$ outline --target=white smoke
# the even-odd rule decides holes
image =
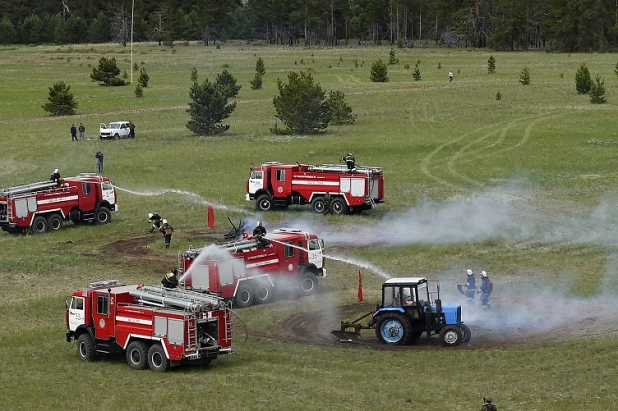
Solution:
[[[245,210],[235,207],[222,204],[205,199],[201,196],[195,193],[187,191],[175,189],[144,190],[138,191],[116,186],[117,189],[121,191],[140,196],[159,196],[168,193],[175,193],[189,199],[195,203],[201,204],[210,205],[214,208],[234,212],[243,213]]]

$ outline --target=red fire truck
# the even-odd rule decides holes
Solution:
[[[185,363],[207,364],[221,354],[228,354],[234,351],[232,345],[233,329],[229,310],[223,299],[212,294],[179,289],[171,289],[155,286],[124,285],[116,280],[93,282],[86,288],[74,292],[66,310],[67,342],[77,341],[78,355],[82,361],[94,360],[101,353],[124,353],[129,366],[134,369],[144,369],[148,367],[156,371],[165,371],[170,367]]]
[[[301,205],[310,203],[314,211],[321,213],[325,210],[324,195],[328,192],[332,195],[331,209],[334,214],[345,214],[374,208],[376,203],[384,202],[384,181],[382,168],[378,167],[356,166],[356,171],[352,173],[345,165],[334,164],[314,165],[308,165],[297,163],[293,165],[286,165],[276,162],[268,162],[252,169],[246,185],[246,201],[256,200],[256,209],[262,211],[268,211],[275,207],[285,207],[296,204]]]
[[[267,303],[271,301],[275,291],[291,290],[302,295],[310,295],[316,292],[318,287],[318,277],[326,277],[324,250],[324,242],[315,235],[298,229],[280,228],[260,238],[252,237],[218,245],[213,245],[200,249],[191,248],[184,252],[179,253],[179,262],[180,270],[183,274],[181,284],[189,289],[198,290],[206,290],[219,294],[224,298],[233,300],[236,307],[247,307],[257,303]]]
[[[61,228],[64,221],[71,221],[77,224],[84,222],[92,222],[103,224],[110,222],[112,217],[111,211],[118,211],[116,190],[109,178],[101,176],[95,173],[82,173],[75,177],[63,178],[59,181],[48,181],[15,186],[0,190],[0,226],[4,231],[15,233],[27,230],[33,233],[43,233],[47,231],[55,231]]]

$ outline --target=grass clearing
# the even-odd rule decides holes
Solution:
[[[55,167],[65,176],[94,170],[96,150],[105,152],[105,172],[120,188],[157,195],[137,195],[122,190],[114,223],[101,227],[66,227],[57,233],[39,236],[0,235],[0,354],[3,359],[0,392],[4,409],[88,407],[115,409],[195,409],[209,407],[264,409],[381,409],[395,407],[459,410],[480,408],[482,396],[492,396],[500,410],[544,410],[616,409],[618,402],[612,382],[618,377],[618,347],[613,300],[618,290],[616,189],[618,176],[614,166],[618,153],[616,54],[503,53],[449,49],[395,50],[400,64],[389,67],[389,83],[370,83],[370,66],[378,57],[387,62],[390,48],[308,49],[238,45],[177,47],[175,53],[154,44],[135,44],[133,60],[147,69],[151,79],[142,99],[134,98],[133,87],[104,88],[90,81],[89,75],[101,56],[116,56],[121,70],[131,70],[128,49],[110,44],[0,48],[0,187],[46,179]],[[200,247],[207,228],[203,200],[218,204],[216,230],[228,231],[227,219],[255,218],[254,205],[244,202],[245,183],[250,166],[266,161],[318,163],[334,162],[351,150],[359,163],[385,167],[386,203],[368,214],[322,218],[299,208],[259,215],[269,229],[300,224],[323,232],[327,246],[342,235],[358,244],[332,245],[332,253],[373,264],[392,275],[423,275],[440,280],[449,303],[462,303],[453,285],[463,281],[465,268],[487,269],[496,285],[495,300],[530,298],[538,310],[558,304],[559,299],[583,299],[591,303],[590,313],[565,311],[564,316],[573,316],[573,338],[559,330],[547,329],[542,341],[474,346],[448,350],[432,345],[400,350],[305,345],[280,339],[271,326],[293,315],[356,302],[357,266],[329,260],[325,294],[238,311],[252,333],[236,355],[218,359],[206,368],[182,367],[164,375],[131,370],[119,356],[84,365],[64,341],[64,301],[72,291],[94,280],[116,278],[129,283],[156,283],[176,262],[177,252],[192,244]],[[342,90],[358,118],[356,125],[331,126],[325,134],[306,136],[274,136],[267,130],[275,124],[273,104],[277,79],[300,69],[310,70],[324,90]],[[195,137],[186,127],[190,69],[196,66],[200,79],[213,79],[225,66],[242,86],[228,132],[217,137]],[[160,212],[177,229],[169,251],[158,236],[147,242],[150,252],[143,260],[112,252],[108,244],[148,235],[147,212]],[[79,104],[76,116],[51,118],[42,110],[48,87],[60,79],[68,83]],[[574,75],[581,62],[605,79],[607,104],[597,106],[576,93]],[[101,141],[96,138],[100,121],[132,120],[137,126],[135,140]],[[363,268],[366,302],[377,302],[382,278]],[[249,88],[258,56],[265,61],[264,89],[254,91]],[[87,141],[71,143],[69,126],[84,121]],[[524,65],[530,68],[531,84],[523,87],[517,80]],[[486,74],[489,54],[496,58],[496,74]],[[423,80],[415,82],[411,74],[418,59]],[[242,326],[237,323],[238,343],[243,344]],[[448,71],[454,72],[454,83],[448,83]]]

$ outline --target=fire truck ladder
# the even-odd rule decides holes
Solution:
[[[242,240],[227,244],[223,244],[219,246],[219,247],[228,251],[233,252],[256,248],[259,246],[257,241],[254,239],[245,239],[247,240]]]
[[[129,292],[130,295],[138,299],[141,303],[163,307],[171,307],[184,309],[192,312],[205,311],[220,308],[225,306],[223,299],[214,295],[181,289],[169,289],[161,287],[151,286],[142,286],[141,288]]]
[[[347,165],[337,164],[324,164],[322,165],[309,166],[308,169],[312,171],[332,172],[347,173],[349,172]],[[362,166],[356,165],[356,172],[354,173],[364,174],[368,176],[381,173],[382,169],[380,167],[366,166]]]
[[[53,181],[47,181],[45,182],[40,182],[31,184],[21,185],[11,187],[2,189],[1,193],[6,197],[25,193],[41,191],[41,190],[53,188],[58,186],[57,182]]]

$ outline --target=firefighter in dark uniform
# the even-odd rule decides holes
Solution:
[[[149,221],[152,225],[150,231],[152,234],[155,230],[159,231],[161,227],[162,219],[160,215],[156,213],[148,213]]]
[[[253,236],[256,237],[263,237],[265,234],[266,236],[266,230],[263,226],[261,221],[257,221],[257,224],[253,231]]]
[[[159,230],[164,235],[165,247],[166,249],[170,248],[171,240],[173,233],[174,229],[173,228],[168,222],[165,218],[162,221],[162,226]]]
[[[474,303],[475,294],[477,290],[475,276],[472,270],[471,269],[467,269],[467,280],[465,285],[466,287],[466,297],[470,305],[474,305],[475,301]]]
[[[489,397],[485,398],[483,398],[483,405],[480,410],[481,411],[497,411],[497,407],[492,403],[492,399]]]
[[[356,170],[355,159],[352,153],[349,153],[340,160],[344,161],[346,163],[349,172],[354,173]]]
[[[161,282],[162,286],[166,288],[177,288],[179,283],[179,281],[177,277],[178,271],[175,267],[171,270],[165,275]]]
[[[54,181],[59,184],[60,184],[61,174],[60,176],[59,169],[55,169],[53,173],[50,176],[50,181]]]
[[[489,301],[489,297],[492,290],[492,286],[490,280],[486,271],[481,271],[482,281],[478,292],[481,293],[481,302],[483,308],[491,308]]]
[[[323,201],[324,203],[324,210],[323,215],[332,214],[332,208],[331,210],[332,202],[332,197],[330,193],[328,191],[325,196]]]

